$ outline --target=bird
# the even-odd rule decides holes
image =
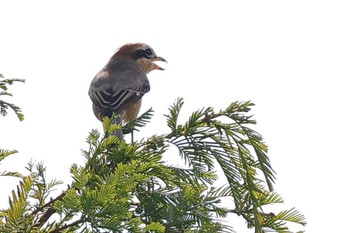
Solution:
[[[148,45],[144,43],[128,43],[119,48],[109,60],[105,66],[95,75],[90,85],[88,93],[92,102],[92,109],[94,114],[98,120],[102,121],[104,117],[110,118],[115,114],[114,123],[122,126],[122,122],[130,122],[137,118],[142,102],[142,98],[146,93],[150,91],[150,83],[146,75],[153,70],[165,70],[153,61],[158,61],[167,62],[163,57],[157,56],[154,50]],[[124,141],[122,129],[118,129],[112,133],[118,137],[120,141]]]

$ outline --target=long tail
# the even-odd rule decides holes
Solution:
[[[114,131],[113,134],[114,135],[119,138],[120,141],[124,141],[124,139],[122,129],[118,129],[119,130]],[[113,124],[120,125],[121,128],[122,128],[122,118],[120,117],[118,117],[114,119]]]

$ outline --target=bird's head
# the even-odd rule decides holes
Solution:
[[[134,43],[132,44],[127,44],[118,49],[118,51],[113,55],[112,59],[114,58],[121,57],[125,57],[133,60],[137,62],[142,70],[143,72],[148,73],[155,69],[160,70],[165,70],[154,62],[157,61],[168,62],[163,58],[161,57],[156,55],[156,54],[152,48],[146,44],[142,43]]]

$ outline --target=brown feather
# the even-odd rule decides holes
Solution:
[[[150,90],[149,82],[146,75],[154,69],[164,70],[152,61],[166,61],[164,58],[156,56],[152,48],[143,43],[136,43],[134,44],[127,44],[119,48],[110,59],[107,64],[95,77],[92,81],[90,86],[89,93],[91,99],[93,103],[93,112],[98,120],[102,120],[104,116],[111,117],[113,113],[119,114],[116,120],[117,124],[122,124],[122,120],[129,122],[136,119],[140,110],[142,101],[142,96]],[[143,58],[143,53],[139,56],[135,56],[135,52],[147,49],[148,53]],[[123,141],[123,136],[121,130],[117,130],[116,135]]]

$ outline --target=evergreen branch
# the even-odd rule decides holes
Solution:
[[[211,107],[203,108],[193,112],[184,124],[178,124],[178,117],[184,103],[181,97],[168,109],[167,124],[171,131],[167,134],[152,136],[135,143],[120,142],[109,133],[119,127],[107,118],[103,120],[104,135],[93,129],[87,139],[88,149],[83,151],[86,162],[82,167],[75,164],[70,168],[74,182],[74,188],[70,187],[59,195],[46,202],[51,189],[58,181],[46,182],[44,174],[45,169],[41,166],[37,166],[38,172],[33,172],[30,164],[29,169],[34,180],[22,183],[13,194],[9,210],[18,217],[11,222],[4,218],[8,212],[4,211],[0,214],[0,231],[7,233],[19,226],[23,229],[31,229],[54,233],[75,231],[88,232],[165,232],[169,233],[194,232],[233,232],[232,228],[221,222],[220,218],[233,214],[241,216],[246,220],[248,228],[254,227],[256,232],[260,233],[265,226],[280,232],[287,232],[286,222],[306,224],[304,217],[294,209],[281,212],[277,214],[264,212],[263,206],[275,203],[282,203],[283,199],[277,193],[270,192],[274,178],[274,172],[266,154],[267,147],[258,133],[248,127],[256,122],[246,115],[253,103],[249,102],[234,102],[227,109],[216,112]],[[174,151],[169,150],[173,144],[177,149],[180,157],[186,164],[186,168],[165,164],[163,155]],[[146,125],[152,114],[151,109],[130,125],[130,132]],[[218,178],[217,165],[226,177],[228,184],[220,188],[214,188]],[[233,197],[234,208],[225,208],[220,205],[223,198]],[[59,220],[53,222],[48,221],[54,213],[59,215]],[[29,198],[35,198],[34,206],[29,202]],[[264,180],[259,180],[259,175],[263,175]]]
[[[250,101],[243,103],[233,102],[224,112],[226,116],[233,120],[240,128],[244,134],[248,138],[243,142],[248,145],[252,146],[257,157],[258,161],[260,165],[260,169],[263,173],[266,181],[271,192],[273,189],[273,185],[275,177],[274,174],[275,173],[265,152],[267,152],[267,147],[262,141],[262,137],[258,133],[251,129],[245,126],[245,124],[256,124],[255,120],[250,120],[250,117],[246,117],[239,114],[242,112],[248,112],[251,106],[255,105]]]
[[[134,130],[139,131],[138,127],[139,128],[143,127],[148,123],[149,123],[151,118],[152,118],[154,111],[151,107],[150,109],[149,109],[134,120],[128,123],[123,126],[123,134],[128,134],[134,131]]]
[[[169,107],[169,115],[165,115],[167,119],[167,123],[168,127],[172,130],[173,133],[176,132],[177,128],[177,122],[179,114],[180,111],[184,103],[183,98],[178,98],[173,105]]]
[[[6,158],[7,157],[16,153],[18,153],[18,151],[14,150],[8,150],[0,149],[0,162]],[[5,171],[0,172],[0,176],[10,176],[12,177],[23,178],[24,176],[18,172],[9,172],[5,170]]]
[[[272,190],[272,182],[274,177],[272,168],[265,153],[266,147],[261,142],[261,136],[254,131],[245,126],[244,124],[255,124],[255,121],[241,114],[250,111],[251,102],[233,102],[226,110],[215,113],[212,108],[204,108],[192,113],[187,122],[183,125],[178,125],[177,121],[177,117],[183,104],[182,99],[177,101],[170,109],[170,114],[166,115],[168,124],[172,132],[164,137],[170,140],[168,142],[176,145],[182,157],[187,161],[189,166],[193,168],[198,167],[202,169],[212,169],[212,158],[214,158],[219,164],[231,186],[232,194],[237,204],[243,199],[239,190],[247,188],[247,200],[251,200],[250,203],[253,211],[254,219],[255,232],[260,232],[262,226],[259,219],[261,214],[259,210],[257,195],[263,192],[256,183],[256,169],[260,168],[265,176],[269,189]],[[252,146],[260,164],[257,168],[254,157],[246,146]],[[217,119],[221,117],[227,117],[234,121],[232,123],[225,124]],[[216,135],[225,135],[225,140],[216,136]],[[215,146],[210,142],[205,139],[210,139],[216,144]],[[244,180],[244,186],[240,185],[240,180]],[[213,129],[217,129],[216,133]]]
[[[39,213],[40,212],[44,211],[43,215],[41,217],[38,221],[34,226],[37,227],[39,227],[45,224],[52,215],[57,212],[56,211],[55,208],[52,207],[55,202],[62,200],[69,190],[73,188],[68,187],[68,189],[60,194],[56,198],[52,199],[48,202],[42,206],[33,211],[31,214],[33,217]],[[46,210],[46,211],[43,210],[47,209]]]
[[[15,105],[4,101],[5,100],[0,100],[0,115],[5,116],[6,116],[8,112],[7,111],[9,108],[13,110],[17,116],[20,121],[22,121],[24,120],[24,116],[22,112],[21,108]],[[8,87],[6,86],[11,85],[15,82],[20,82],[24,83],[26,81],[23,79],[4,79],[4,77],[1,73],[0,76],[0,89],[4,90],[1,93],[0,91],[0,96],[12,96],[12,94],[8,92],[7,93]]]
[[[13,104],[0,100],[0,113],[2,116],[6,116],[7,114],[7,109],[9,108],[13,110],[17,116],[20,121],[22,121],[24,120],[24,116],[22,112],[21,108],[20,108],[17,106]]]
[[[9,172],[5,170],[5,171],[0,172],[0,176],[8,176],[12,177],[23,178],[23,175],[21,173],[17,172]]]
[[[0,161],[1,161],[7,157],[13,154],[18,153],[18,151],[14,150],[10,150],[0,149]]]
[[[277,214],[272,214],[268,216],[266,216],[264,226],[275,230],[279,232],[289,232],[287,226],[286,227],[286,222],[291,222],[299,224],[303,226],[307,225],[306,224],[305,217],[293,208],[292,209],[283,211]]]
[[[9,208],[6,210],[0,210],[0,220],[4,219],[6,224],[7,225],[3,225],[3,221],[0,221],[0,231],[3,232],[2,229],[7,229],[8,232],[19,232],[23,231],[29,227],[30,227],[31,223],[33,219],[31,218],[26,218],[26,213],[29,209],[29,205],[28,198],[31,187],[33,180],[31,176],[26,176],[21,179],[20,184],[16,186],[16,190],[12,190],[12,194],[9,198]]]
[[[75,221],[71,223],[63,225],[62,227],[56,228],[56,229],[49,232],[50,233],[61,233],[63,230],[68,229],[75,226],[79,226],[81,224],[85,223],[86,220],[82,218],[80,219]]]
[[[7,89],[7,85],[11,85],[15,82],[20,82],[24,83],[26,81],[23,79],[4,79],[6,78],[2,75],[4,74],[0,74],[0,89],[4,90],[5,92],[8,88]]]

